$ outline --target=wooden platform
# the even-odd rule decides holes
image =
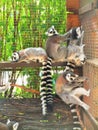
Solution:
[[[55,100],[54,98],[54,112],[50,114],[48,114],[47,119],[48,120],[43,120],[43,118],[41,112],[41,104],[40,99],[1,99],[0,102],[0,121],[4,123],[5,123],[8,118],[11,118],[9,119],[17,121],[21,124],[20,125],[18,130],[71,130],[72,128],[72,119],[71,114],[69,110],[69,107],[60,100],[61,99],[56,98]]]

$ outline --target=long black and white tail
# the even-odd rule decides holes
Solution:
[[[75,106],[75,104],[71,104],[69,105],[70,107],[73,119],[73,130],[83,130],[83,129],[79,120],[79,118],[77,114],[76,104]]]
[[[45,116],[47,115],[47,112],[49,112],[53,111],[53,94],[52,79],[51,71],[52,65],[52,59],[48,57],[47,60],[42,63],[42,68],[41,83],[40,92],[42,107],[42,115]]]
[[[52,68],[52,58],[48,57],[47,62],[47,106],[48,112],[52,112],[53,110],[53,89],[52,76],[51,72]]]
[[[47,94],[46,91],[47,93],[47,87],[46,89],[47,83],[47,61],[44,61],[42,64],[42,73],[41,78],[40,91],[41,100],[42,110],[42,115],[45,116],[46,116],[47,112],[47,102],[46,98]]]

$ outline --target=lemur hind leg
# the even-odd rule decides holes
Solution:
[[[73,104],[75,104],[79,105],[86,110],[89,110],[89,106],[78,98],[78,97],[74,95],[70,95],[70,100],[71,100]]]
[[[86,96],[90,96],[90,88],[88,91],[84,88],[80,87],[75,89],[70,93],[77,96],[85,95]]]

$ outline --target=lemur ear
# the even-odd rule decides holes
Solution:
[[[6,124],[9,124],[11,122],[10,119],[8,119]]]
[[[17,121],[13,126],[13,130],[17,130],[17,129],[19,125],[19,123]]]
[[[45,35],[48,35],[48,32],[45,32]]]
[[[81,25],[80,27],[82,31],[83,27],[83,26]]]
[[[53,30],[54,29],[54,25],[52,25]]]

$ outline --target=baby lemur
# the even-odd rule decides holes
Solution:
[[[55,86],[56,92],[61,99],[67,104],[71,104],[70,103],[79,105],[85,109],[86,110],[90,109],[89,108],[89,106],[81,100],[80,99],[79,97],[83,95],[88,96],[90,95],[90,90],[87,91],[87,90],[83,88],[83,82],[87,79],[84,77],[80,77],[77,75],[73,73],[75,72],[70,72],[69,70],[60,75],[59,76],[56,81],[56,85]]]
[[[19,124],[18,122],[10,121],[9,118],[6,124],[0,122],[0,130],[18,130]]]

